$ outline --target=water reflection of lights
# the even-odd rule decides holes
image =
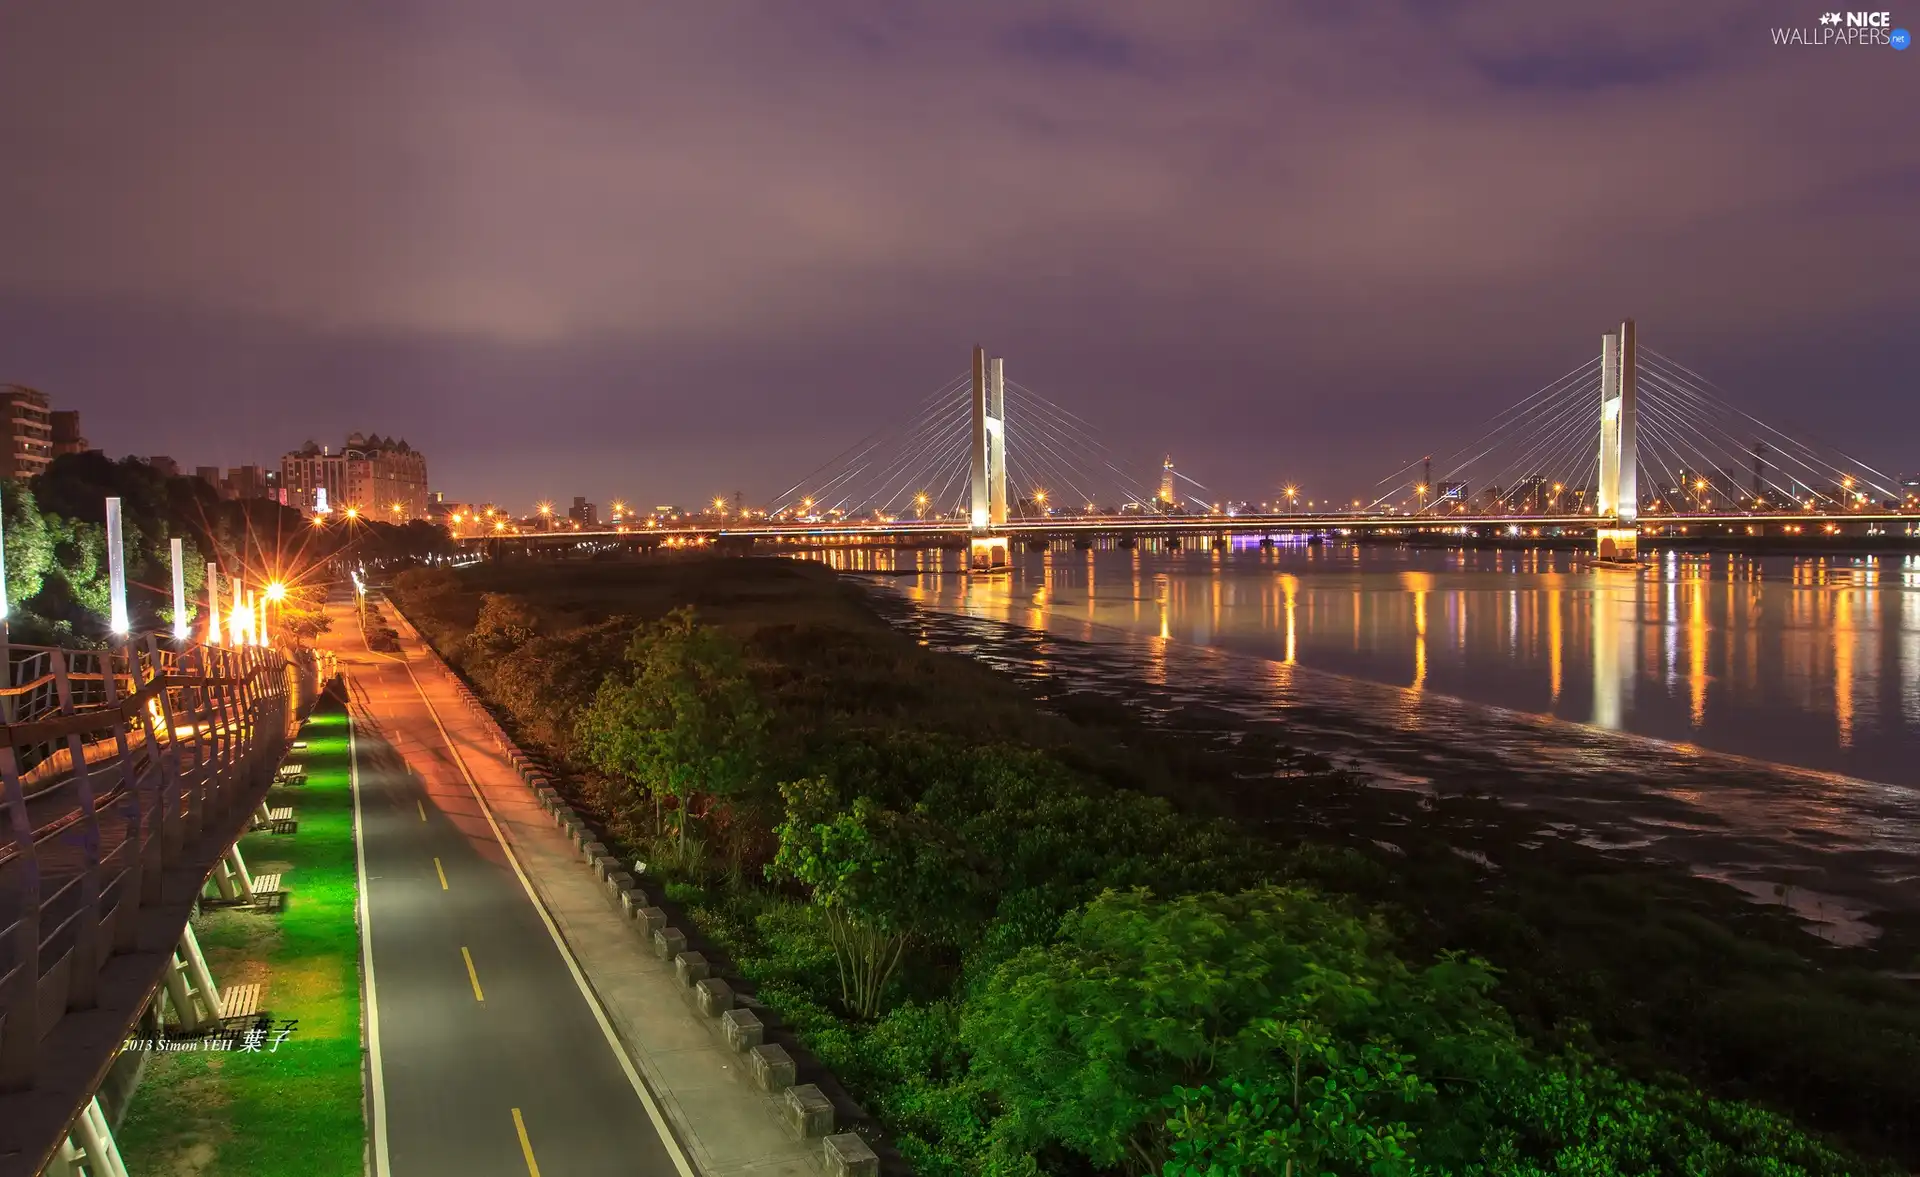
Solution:
[[[1412,603],[1415,632],[1414,675],[1410,689],[1416,693],[1424,689],[1427,672],[1427,602],[1433,581],[1432,575],[1424,573],[1409,572],[1402,575],[1412,594]]]
[[[1163,554],[1101,547],[1075,559],[1024,552],[1017,564],[1010,614],[988,607],[1005,589],[973,583],[925,552],[918,586],[946,600],[968,600],[970,612],[1058,629],[1063,619],[1115,626],[1162,644],[1176,641],[1261,652],[1270,662],[1361,675],[1430,694],[1446,694],[1836,771],[1901,780],[1898,743],[1920,732],[1920,558],[1812,560],[1661,556],[1645,578],[1601,575],[1575,568],[1566,554],[1368,549],[1356,568],[1354,545],[1247,551],[1224,560],[1202,548]],[[911,569],[917,560],[902,553],[898,566]]]
[[[1547,592],[1547,607],[1550,679],[1550,702],[1557,705],[1562,691],[1563,675],[1562,591],[1550,588]]]
[[[1299,589],[1299,579],[1291,575],[1284,575],[1279,578],[1284,600],[1285,626],[1285,648],[1284,663],[1291,665],[1297,661],[1297,652],[1296,603]]]

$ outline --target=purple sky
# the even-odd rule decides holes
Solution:
[[[1817,22],[1812,3],[1639,0],[1574,5],[1523,0],[1168,0],[634,4],[631,0],[79,3],[9,5],[0,22],[0,379],[42,387],[105,449],[232,466],[359,429],[403,435],[427,453],[434,487],[455,496],[693,502],[721,491],[767,497],[962,371],[976,339],[1007,358],[1008,375],[1101,425],[1110,447],[1148,468],[1166,450],[1209,487],[1256,500],[1287,480],[1332,497],[1355,494],[1412,456],[1466,443],[1478,422],[1593,354],[1608,325],[1632,314],[1645,342],[1715,379],[1763,418],[1794,422],[1887,468],[1920,469],[1920,394],[1911,351],[1920,295],[1920,49],[1774,47],[1769,27]],[[1893,21],[1920,29],[1920,6]]]

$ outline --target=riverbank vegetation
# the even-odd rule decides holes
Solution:
[[[1245,730],[1230,741],[1145,723],[1113,700],[1022,685],[972,659],[926,650],[861,591],[823,568],[770,559],[517,566],[405,573],[394,588],[408,614],[531,742],[574,770],[575,796],[656,873],[759,993],[886,1126],[902,1154],[923,1174],[1896,1174],[1920,1159],[1920,1001],[1866,952],[1835,947],[1713,885],[1531,835],[1538,822],[1488,802],[1385,791],[1286,747],[1282,734]]]

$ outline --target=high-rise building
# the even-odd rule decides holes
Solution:
[[[50,411],[52,457],[83,453],[91,449],[90,444],[81,432],[80,413],[76,410]]]
[[[354,433],[338,453],[309,442],[303,449],[286,454],[281,461],[280,481],[285,503],[310,514],[321,508],[337,512],[351,511],[363,517],[402,522],[429,518],[425,457],[404,441]]]
[[[53,455],[50,411],[46,395],[36,390],[18,385],[0,386],[0,429],[5,438],[0,443],[0,478],[25,480],[46,469]]]
[[[256,465],[247,465],[228,469],[222,484],[223,492],[227,498],[239,499],[273,498],[276,475],[274,471],[267,471]]]
[[[597,526],[597,505],[588,501],[582,496],[575,496],[568,512],[569,519],[583,528],[592,528]]]

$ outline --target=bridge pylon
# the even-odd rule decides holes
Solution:
[[[1004,371],[1002,357],[988,357],[984,348],[977,345],[974,350],[971,400],[973,435],[970,487],[971,491],[970,525],[978,535],[1005,525],[1008,518]]]
[[[1599,481],[1596,505],[1597,520],[1596,535],[1598,554],[1602,559],[1631,560],[1637,558],[1637,428],[1638,362],[1635,323],[1625,319],[1618,330],[1603,335],[1601,362]]]
[[[973,352],[971,402],[973,428],[970,489],[970,568],[981,572],[1008,567],[1009,542],[1004,534],[993,534],[1006,526],[1008,518],[1004,369],[1002,357],[988,357],[983,347],[976,345]]]

